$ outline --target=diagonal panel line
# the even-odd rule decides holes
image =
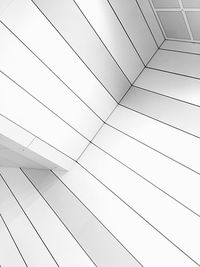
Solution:
[[[72,92],[84,105],[102,121],[101,117],[86,103],[67,85],[51,68],[41,59],[22,41],[15,33],[11,31],[11,30],[5,23],[0,20],[0,23],[13,35],[30,51],[48,70],[64,85],[67,89],[68,90]]]
[[[75,159],[74,159],[62,151],[50,144],[38,136],[33,134],[33,133],[23,127],[10,119],[4,115],[0,113],[0,117],[1,116],[14,124],[24,130],[37,138],[46,144],[62,154],[70,159],[75,162]]]
[[[95,180],[96,180],[107,189],[120,200],[135,213],[143,220],[149,225],[157,232],[169,242],[176,248],[181,252],[193,262],[198,266],[200,266],[200,264],[197,262],[192,258],[185,252],[180,248],[172,241],[159,230],[146,219],[132,207],[127,203],[119,196],[107,186],[103,183],[97,178],[89,171],[82,165],[79,163],[78,163],[79,165],[95,178]],[[120,161],[114,157],[110,154],[105,151],[101,148],[97,146],[97,147],[105,153],[107,154],[114,159],[124,166],[126,167],[150,183],[152,182],[150,182],[140,175]],[[95,143],[94,145],[96,146]],[[164,192],[163,190],[162,192]]]
[[[200,175],[200,173],[197,171],[178,161],[169,156],[162,152],[156,149],[141,141],[137,139],[132,136],[131,136],[115,127],[107,123],[105,123],[105,124],[119,132],[120,132],[125,135],[139,143],[147,147],[156,152],[169,159],[182,166],[183,167],[184,167],[197,174]]]
[[[155,118],[151,116],[146,114],[134,109],[129,107],[122,104],[118,104],[121,106],[125,108],[135,112],[144,116],[152,119],[156,121],[166,125],[180,131],[184,133],[192,136],[198,138],[200,138],[199,136],[193,134],[182,129],[172,125],[160,120]]]
[[[190,43],[195,44],[200,44],[200,41],[195,40],[191,42],[190,40],[187,40],[175,38],[167,38],[166,41],[177,42],[189,43],[192,44]]]
[[[67,190],[82,204],[89,212],[103,227],[109,233],[128,253],[131,257],[139,263],[141,267],[144,267],[138,260],[121,242],[107,227],[103,224],[100,220],[79,198],[65,183],[61,180],[57,174],[56,175],[52,169],[51,171],[64,186],[66,189]],[[93,174],[78,162],[77,163],[78,165],[88,173],[100,183],[102,184]],[[106,187],[108,189],[104,184],[103,183],[104,187]]]
[[[75,237],[73,234],[66,225],[63,221],[59,216],[58,214],[51,206],[45,198],[40,192],[34,184],[30,179],[26,173],[24,172],[22,168],[20,168],[20,169],[23,174],[27,179],[33,187],[38,193],[45,202],[47,205],[52,211],[62,224],[72,237],[76,242],[78,245],[83,251],[94,265],[94,266],[98,267],[97,266],[93,260],[86,251]]]
[[[145,69],[145,68],[144,66],[137,76],[133,82],[125,93],[119,101],[118,104],[119,106],[120,103],[125,97],[131,89],[134,84],[140,76]],[[155,55],[158,50],[157,50],[153,56],[152,57]],[[108,119],[107,117],[107,119],[106,122]]]
[[[146,66],[144,66],[144,67],[139,73],[133,82],[125,93],[119,101],[115,107],[104,122],[97,132],[90,141],[89,143],[80,155],[76,161],[78,163],[79,160],[87,149],[97,135],[103,127],[113,113],[122,100],[123,100],[130,90],[134,84],[137,80],[144,70]],[[147,63],[148,64],[156,54],[158,50],[159,49],[157,49]],[[164,39],[160,46],[162,46],[162,44],[163,44],[165,40]]]
[[[108,3],[110,7],[115,15],[117,19],[124,31],[126,35],[134,49],[134,50],[137,54],[141,61],[144,67],[145,65],[145,64],[142,58],[139,53],[130,37],[125,28],[119,17],[111,4],[109,0],[107,0]]]
[[[105,121],[103,121],[103,123],[99,129],[90,141],[89,143],[84,150],[80,155],[77,160],[76,162],[78,163],[79,160],[87,149],[97,135],[103,127],[113,113],[119,104],[124,98],[132,87],[144,70],[146,68],[144,67],[139,73],[135,79],[134,80],[132,84],[130,85],[128,89],[119,101],[115,107],[109,115]],[[150,62],[157,52],[159,50],[157,49],[149,60],[147,64]],[[160,46],[165,42],[163,41]]]
[[[176,101],[184,103],[189,105],[194,106],[199,108],[200,106],[200,105],[189,102],[184,100],[178,99],[178,98],[167,95],[154,91],[150,90],[151,89],[147,89],[145,88],[140,86],[134,85],[135,88],[138,89],[149,92],[153,94],[159,95],[167,98],[172,99]]]
[[[90,144],[91,144],[94,139],[98,134],[105,124],[105,123],[111,116],[116,109],[118,105],[118,103],[115,107],[104,122],[103,123],[96,133],[93,137],[89,142],[85,148],[82,152],[81,154],[80,152],[80,154],[76,161],[78,163],[79,160],[88,148]],[[133,86],[131,85],[129,88],[130,88]]]
[[[138,0],[135,0],[136,3],[139,9],[146,24],[150,32],[155,43],[157,47],[158,49],[159,47],[158,42],[157,42],[155,37],[153,33],[147,20],[145,16],[139,3]]]
[[[34,141],[35,141],[36,137],[35,135],[34,137],[29,143],[26,147],[27,148],[29,148]]]
[[[28,216],[23,208],[15,195],[5,180],[1,173],[0,172],[0,176],[9,190],[12,195],[21,209],[31,225],[37,234],[39,238],[52,258],[56,265],[59,267],[59,265],[51,252],[47,246],[37,230],[32,222]]]
[[[172,196],[161,188],[152,182],[136,171],[124,163],[120,160],[119,160],[115,157],[105,150],[103,149],[99,146],[94,143],[92,143],[92,144],[103,152],[108,155],[115,160],[133,172],[138,176],[157,189],[172,199],[185,208],[191,212],[198,217],[200,217],[200,214],[199,214],[184,204],[180,201],[176,199],[176,198]],[[121,131],[112,126],[107,124],[109,126],[119,131]],[[124,135],[128,135],[126,134],[122,132]],[[133,139],[131,136],[127,136],[129,137]]]
[[[163,41],[158,48],[151,57],[147,63],[140,72],[135,79],[131,85],[126,92],[119,101],[118,103],[119,105],[128,93],[132,87],[133,85],[134,87],[134,83],[135,84],[137,80],[145,69],[146,67],[150,62],[156,54],[158,51],[159,47],[163,46],[162,45],[165,41],[164,39]]]
[[[116,103],[118,101],[115,98],[106,87],[103,83],[97,76],[84,61],[80,56],[74,49],[70,44],[55,26],[48,18],[44,13],[33,0],[30,0],[39,11],[45,18],[53,28],[66,43],[76,55],[85,66],[92,74],[96,79],[102,86],[106,91],[112,98]]]
[[[200,53],[192,52],[184,51],[175,49],[171,48],[173,49],[165,48],[158,48],[161,50],[174,52],[179,53],[188,54],[193,55],[200,56]]]
[[[121,67],[110,51],[99,35],[95,29],[92,25],[89,20],[83,12],[75,0],[73,0],[73,1],[77,7],[88,23],[92,29],[99,39],[103,45],[114,61],[117,65],[120,70],[123,74],[129,83],[131,84],[131,82],[125,73],[122,69]]]
[[[200,78],[193,76],[188,75],[175,72],[166,70],[153,67],[147,66],[146,68],[155,70],[159,71],[173,74],[181,76],[190,78],[198,80],[200,80]]]
[[[65,120],[52,110],[42,102],[34,96],[28,91],[14,80],[9,76],[7,74],[0,70],[0,74],[1,73],[11,81],[15,84],[26,93],[39,103],[49,111],[62,121],[71,128],[77,133],[81,136],[86,140],[89,142],[90,140],[81,133],[75,128],[71,125]]]
[[[12,235],[12,234],[5,220],[2,215],[1,213],[0,216],[9,234],[9,235],[11,238],[15,246],[23,261],[26,267],[27,266],[28,267],[28,265],[25,260],[16,242],[13,236]]]

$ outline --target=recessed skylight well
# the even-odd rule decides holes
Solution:
[[[184,40],[191,42],[200,42],[200,0],[167,0],[169,1],[163,0],[150,0],[155,13],[164,32],[166,39]]]

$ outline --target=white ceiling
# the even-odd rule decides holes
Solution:
[[[167,39],[172,39],[185,40],[195,42],[200,42],[200,0],[151,0],[154,10],[164,32]]]

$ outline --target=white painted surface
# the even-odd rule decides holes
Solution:
[[[59,77],[82,99],[102,117],[105,118],[116,103],[113,100],[102,86],[90,72],[71,49],[34,5],[30,1],[23,0],[19,2],[15,1],[10,7],[1,19],[25,42],[28,47],[34,51]],[[106,103],[106,108],[103,110],[98,100],[100,99]],[[30,27],[33,31],[28,31]],[[20,16],[16,16],[16,14],[21,14]]]
[[[3,40],[0,45],[1,71],[13,81],[8,81],[10,89],[15,87],[18,94],[11,98],[17,97],[8,107],[2,106],[2,114],[37,138],[31,146],[33,151],[57,165],[69,169],[72,164],[70,157],[76,160],[88,143],[86,139],[91,140],[106,119],[126,92],[143,67],[142,60],[146,63],[157,49],[156,42],[161,42],[160,31],[149,4],[137,3],[128,0],[122,9],[119,3],[112,2],[115,13],[107,1],[85,2],[71,0],[67,1],[60,0],[55,2],[46,0],[28,1],[24,0],[20,1],[14,0],[9,2],[5,0],[0,7],[0,34]],[[12,97],[6,91],[6,102]],[[13,112],[10,107],[13,105],[17,112]],[[115,12],[117,13],[123,25],[119,22]],[[130,36],[130,40],[127,36],[125,30]],[[26,155],[30,156],[29,150]],[[22,100],[22,105],[18,106]]]
[[[0,168],[0,172],[12,191],[12,195],[4,181],[0,177],[0,212],[4,217],[13,236],[29,266],[56,266],[53,256],[60,266],[91,266],[108,267],[141,266],[151,267],[170,266],[193,267],[200,265],[199,248],[200,211],[199,180],[199,106],[199,80],[182,76],[187,75],[199,78],[199,56],[169,51],[159,51],[148,66],[159,70],[146,69],[135,84],[146,89],[132,88],[121,103],[124,107],[118,106],[107,122],[117,129],[104,125],[91,144],[79,160],[80,165],[74,165],[68,173],[55,170],[61,181],[48,170],[25,170],[28,178],[18,169]],[[2,84],[1,111],[16,123],[28,130],[33,131],[33,135],[18,129],[16,140],[25,147],[42,154],[46,158],[66,168],[70,168],[71,161],[65,161],[64,153],[68,153],[75,158],[84,148],[75,133],[60,119],[50,111],[46,112],[44,107],[16,85],[1,74]],[[34,85],[31,92],[68,122],[91,139],[92,134],[89,130],[100,125],[97,116],[71,92],[61,94],[64,86],[51,74],[28,52],[27,59],[34,58],[31,62],[36,62],[34,73],[40,67],[46,78],[38,73],[45,89],[42,92],[33,88],[40,88],[40,81],[34,81],[34,76],[23,77],[24,67],[20,73],[17,63],[14,68],[3,63],[2,51],[2,65],[21,82],[30,84],[29,77]],[[32,20],[28,25],[35,29],[34,37],[23,27],[18,27],[24,18],[34,10],[33,15],[37,14],[38,22],[43,20],[39,11],[29,2],[26,7],[31,12],[19,17],[19,25],[10,20],[18,33],[39,54],[64,78],[68,80],[68,76],[57,62],[61,60],[67,64],[61,56],[66,46],[62,41],[53,28],[47,23],[43,30],[47,29],[49,41],[56,39],[56,45],[60,44],[60,58],[49,49],[41,48],[37,40],[39,35],[43,41],[42,30],[37,36],[37,29]],[[83,67],[87,74],[84,86],[79,87],[80,95],[102,118],[106,118],[116,105],[114,101],[86,67],[77,59],[76,64]],[[99,76],[105,82],[113,88],[114,82],[108,79],[101,72],[106,53],[99,44],[85,22],[84,27],[92,37],[96,49],[103,51],[101,64],[97,67],[95,60],[82,50],[78,44],[75,33],[71,32],[71,41],[84,59]],[[125,42],[128,48],[128,39],[106,1],[100,3],[96,1],[105,13],[101,13],[111,24],[112,34],[116,31],[119,42]],[[131,30],[127,14],[137,10],[121,10],[116,2],[112,1],[113,6],[136,44],[140,37],[138,28]],[[55,22],[66,35],[64,21],[55,20],[53,7],[49,5],[48,16],[54,16]],[[15,139],[13,126],[3,121],[4,133]],[[76,115],[70,113],[73,108],[88,118],[87,125]],[[125,66],[130,50],[120,52],[120,59]],[[190,51],[197,51],[197,46],[181,45],[179,49]],[[101,16],[94,18],[88,10],[94,24],[100,28]],[[119,46],[109,36],[108,43],[111,50]],[[108,35],[107,28],[103,27],[98,33],[103,37]],[[70,2],[77,19],[81,17],[74,5]],[[11,48],[13,58],[17,59],[17,50]],[[152,14],[143,8],[149,15],[146,21],[153,21]],[[69,114],[65,114],[65,103],[69,104],[68,110]],[[87,83],[91,85],[92,96],[87,89]],[[11,13],[20,8],[13,4]],[[177,48],[178,43],[170,44],[171,49]],[[59,91],[59,102],[53,104]],[[53,91],[49,99],[47,87]],[[25,60],[25,48],[22,49],[23,60]],[[101,97],[97,94],[96,87],[102,93]],[[113,66],[111,57],[106,61]],[[138,34],[137,39],[133,38],[133,32]],[[116,93],[119,97],[124,88]],[[144,8],[146,3],[138,1]],[[10,57],[8,52],[3,60]],[[42,8],[47,8],[45,0]],[[65,227],[73,233],[73,238]],[[62,108],[58,105],[61,98]],[[169,46],[168,41],[162,47]],[[40,117],[40,123],[34,119]],[[79,2],[84,7],[88,4]],[[16,47],[21,45],[17,40]],[[75,56],[70,49],[70,55]],[[88,83],[88,77],[93,77]],[[88,255],[81,249],[80,244]]]
[[[155,8],[179,8],[180,6],[178,0],[169,0],[165,1],[161,0],[151,0]]]
[[[200,154],[200,143],[198,138],[188,135],[171,127],[132,111],[123,107],[118,107],[106,123],[110,125],[134,138],[158,151],[162,151],[164,154],[193,169],[200,173],[199,162]],[[110,130],[116,131],[114,128]]]
[[[30,149],[30,153],[34,152],[42,156],[44,159],[48,160],[53,163],[49,166],[48,165],[48,169],[63,168],[64,170],[68,170],[73,166],[74,162],[73,160],[68,157],[67,157],[62,153],[41,140],[37,138],[35,138],[33,142],[30,145],[27,150],[28,150],[26,154],[28,157],[29,152],[28,152]],[[34,158],[34,157],[32,154],[31,156]],[[27,167],[25,164],[24,167]]]
[[[46,106],[56,114],[87,137],[91,138],[103,122],[86,106],[62,83],[26,48],[0,23],[0,32],[4,41],[1,44],[1,69],[9,76],[20,85],[29,93],[44,105]]]
[[[12,238],[9,233],[4,221],[3,220],[1,216],[0,217],[0,239],[4,241],[2,242],[0,242],[0,257],[2,266],[17,266],[22,267],[26,266],[12,239]],[[12,258],[11,256],[12,254]]]
[[[113,96],[118,100],[120,99],[129,86],[129,82],[128,81],[120,69],[110,55],[89,24],[84,16],[72,0],[65,1],[65,0],[54,1],[44,0],[38,0],[34,2],[38,5],[38,6],[45,14],[62,35],[79,55],[88,66],[102,82]]]
[[[200,2],[197,0],[182,0],[183,6],[186,8],[200,8]]]
[[[146,178],[159,187],[164,189],[171,190],[168,192],[174,196],[179,195],[185,200],[184,194],[187,192],[190,180],[187,180],[187,175],[192,171],[188,171],[188,169],[183,167],[179,164],[149,148],[128,137],[123,134],[113,130],[110,127],[106,126],[100,135],[96,138],[95,142],[98,146],[135,171]],[[178,179],[182,179],[184,184],[186,183],[188,186],[186,187],[182,187],[183,191],[179,193],[176,191],[179,190],[180,191],[179,185],[183,183]],[[192,192],[197,190],[194,187],[199,184],[197,178],[194,178],[195,186],[192,185]],[[199,211],[199,204],[195,203],[196,196],[190,195],[189,198],[193,199],[193,205],[198,206]],[[107,141],[103,143],[103,139],[106,134],[107,136]],[[198,177],[199,176],[191,174],[189,174],[193,177]],[[188,198],[187,203],[192,203]],[[179,188],[175,188],[175,183],[178,187]],[[177,183],[174,181],[178,178]],[[117,146],[116,144],[120,144]]]
[[[1,177],[0,178],[0,205],[1,213],[7,224],[9,229],[23,256],[29,267],[30,266],[39,266],[41,267],[46,266],[50,266],[52,267],[57,266],[53,260],[42,242],[38,236],[36,232],[11,193]],[[12,260],[14,260],[14,256],[9,258],[11,262],[12,261],[13,265],[8,266],[10,267],[16,264]],[[5,262],[10,261],[7,257]]]
[[[127,206],[118,198],[115,196],[102,185],[98,183],[95,179],[80,167],[76,167],[70,175],[66,174],[61,177],[61,178],[77,196],[81,199],[112,232],[124,245],[144,266],[167,266],[175,264],[176,265],[187,266],[196,266],[196,265],[165,239],[140,217]]]
[[[166,40],[161,47],[162,48],[176,51],[180,51],[192,53],[196,53],[200,54],[200,44],[196,43],[182,42],[178,41],[174,41]]]
[[[34,139],[34,135],[31,134],[26,131],[13,123],[4,117],[2,116],[0,116],[0,134],[7,137],[8,138],[25,147],[29,145],[32,140]],[[3,138],[0,138],[2,144]]]
[[[110,2],[125,28],[131,40],[135,46],[138,52],[145,63],[146,64],[157,49],[156,43],[155,42],[150,31],[146,22],[139,8],[141,6],[138,6],[136,1],[129,0],[121,1],[111,0]]]
[[[172,72],[189,76],[200,78],[200,55],[187,54],[178,52],[173,52],[169,51],[159,50],[153,58],[148,65],[150,67]]]
[[[157,20],[156,19],[155,15],[150,4],[150,1],[137,0],[141,8],[148,23],[154,35],[159,46],[161,45],[164,40],[164,37],[160,28]]]
[[[94,266],[94,265],[65,227],[63,225],[45,202],[27,179],[19,169],[9,169],[1,168],[0,172],[8,184],[28,216],[33,223],[35,227],[40,234],[41,237],[50,251],[54,255],[59,266],[66,266],[66,265],[79,267],[80,266]]]
[[[7,147],[3,146],[0,143],[0,166],[13,167],[20,167],[25,166],[29,168],[44,168],[44,165],[43,167],[42,162],[38,163],[33,161],[34,160],[28,159],[22,152],[21,154],[16,152],[12,150]]]
[[[3,166],[17,167],[38,168],[46,168],[50,169],[59,168],[69,170],[73,164],[74,161],[56,149],[56,148],[49,145],[43,141],[37,138],[29,132],[24,129],[1,115],[0,118],[0,145],[2,148],[0,152],[0,165]]]
[[[167,96],[196,105],[200,105],[200,80],[190,78],[173,74],[146,68],[137,80],[135,84],[135,86],[137,86],[146,90]]]
[[[177,128],[187,132],[187,133],[195,135],[200,138],[200,131],[199,120],[200,112],[199,107],[193,106],[189,104],[178,101],[174,99],[168,98],[164,96],[156,94],[133,87],[129,92],[129,93],[125,99],[123,99],[122,104],[134,110],[146,115]]]
[[[149,157],[140,158],[136,161],[134,161],[131,170],[103,151],[96,147],[91,145],[88,149],[87,153],[81,158],[80,163],[101,181],[117,194],[121,190],[127,190],[132,192],[133,188],[130,186],[129,190],[127,188],[127,183],[130,184],[136,181],[145,185],[152,184],[152,190],[156,188],[162,190],[198,214],[200,209],[199,202],[199,194],[198,190],[199,186],[199,175],[192,172],[169,160],[163,158],[159,156],[156,161],[155,153],[149,154]],[[132,152],[133,158],[137,157],[137,151],[134,155]],[[149,159],[146,165],[145,159]],[[113,155],[112,151],[108,152]],[[192,194],[187,193],[192,191]],[[140,194],[144,197],[146,195]],[[128,199],[126,196],[124,200]],[[144,165],[145,163],[145,169],[144,171]],[[161,166],[158,169],[157,166]],[[131,197],[134,197],[133,193]],[[101,167],[103,164],[104,168]]]
[[[81,161],[81,164],[85,167],[103,183],[122,199],[131,207],[144,217],[148,221],[158,229],[177,245],[190,255],[191,255],[199,261],[198,244],[200,241],[196,234],[199,230],[199,218],[175,201],[130,170],[98,149],[92,146],[84,156]],[[169,218],[173,218],[173,223],[169,223]],[[98,162],[103,164],[104,168],[101,168]],[[121,139],[117,138],[118,143],[123,140]],[[146,165],[143,160],[143,165]],[[176,183],[175,178],[173,183]]]
[[[1,90],[0,107],[0,113],[5,115],[5,116],[13,121],[15,121],[18,125],[22,125],[25,129],[29,131],[34,135],[49,143],[69,156],[75,159],[85,147],[89,142],[76,132],[60,119],[50,112],[43,106],[6,77],[1,74],[0,77],[1,83],[3,86]],[[76,146],[73,145],[76,143]]]
[[[90,0],[80,1],[76,1],[93,26],[107,46],[108,48],[119,63],[123,70],[129,78],[132,83],[142,69],[143,65],[135,50],[126,35],[116,17],[114,13],[110,7],[107,1],[103,0],[99,0],[89,1]]]
[[[112,235],[107,230],[83,204],[79,200],[58,178],[54,174],[47,170],[38,170],[24,169],[24,171],[28,177],[28,178],[56,212],[64,223],[74,235],[76,238],[99,267],[122,266],[124,265],[128,267],[138,267],[139,265],[134,259]]]

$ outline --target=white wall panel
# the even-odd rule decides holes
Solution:
[[[70,173],[63,175],[62,180],[94,213],[112,232],[124,245],[141,263],[144,266],[149,267],[166,266],[180,265],[186,267],[197,265],[194,263],[162,236],[146,222],[141,217],[128,207],[119,199],[110,192],[102,185],[98,183],[95,179],[80,167],[77,167]]]
[[[86,168],[104,184],[114,192],[130,206],[134,209],[177,245],[190,255],[194,257],[199,262],[199,258],[198,245],[200,241],[196,234],[198,231],[200,222],[198,216],[193,214],[178,203],[156,188],[115,160],[96,148],[92,146],[80,161]],[[103,164],[104,168],[100,168],[99,161]],[[173,218],[173,222],[169,224],[169,218]]]
[[[56,212],[65,225],[67,226],[94,261],[98,267],[107,267],[114,266],[119,267],[123,265],[127,267],[140,266],[120,244],[93,215],[53,173],[47,170],[39,170],[23,169],[28,178]]]
[[[33,154],[32,156],[32,152],[34,152],[42,156],[43,158],[48,160],[52,162],[52,164],[48,167],[51,169],[58,168],[62,168],[66,170],[69,170],[73,165],[74,161],[71,159],[70,159],[60,152],[41,140],[37,138],[35,138],[32,143],[28,146],[28,148],[26,152],[26,156],[28,156],[29,152],[28,153],[29,149],[31,153],[31,157],[34,159],[35,158]],[[39,160],[42,161],[42,159]]]
[[[3,0],[2,5],[0,32],[3,40],[0,44],[1,70],[16,82],[48,109],[45,119],[49,121],[49,126],[45,130],[50,135],[47,139],[41,133],[41,120],[45,118],[37,111],[39,120],[30,123],[25,126],[24,118],[19,118],[22,114],[18,113],[18,119],[11,116],[7,117],[48,143],[44,143],[39,139],[32,144],[33,151],[48,156],[48,160],[57,160],[53,163],[68,167],[72,164],[70,160],[64,163],[64,157],[54,150],[54,154],[51,146],[65,153],[71,157],[76,158],[83,150],[87,142],[76,135],[76,130],[82,135],[91,140],[106,119],[116,106],[115,98],[118,102],[127,91],[130,85],[143,68],[142,60],[146,63],[155,51],[156,45],[153,34],[159,36],[150,6],[140,7],[137,3],[126,0],[126,4],[111,2],[124,26],[120,25],[118,18],[108,1],[94,1],[90,2],[72,1],[55,1],[38,0],[34,2],[25,0],[19,1],[14,0],[10,2]],[[52,125],[58,129],[58,124],[54,125],[55,120],[59,121],[59,125],[66,123],[65,131],[62,127],[54,141]],[[35,112],[31,103],[28,110],[31,114]],[[143,8],[148,15],[147,21],[143,16]],[[37,132],[33,131],[37,125]],[[148,27],[153,27],[152,32]],[[125,31],[130,35],[130,40]],[[55,119],[50,123],[51,118]],[[71,125],[75,130],[70,129]],[[20,101],[24,101],[22,96]]]
[[[19,169],[12,168],[8,169],[2,168],[1,167],[0,172],[8,184],[11,188],[16,197],[29,217],[50,251],[54,256],[59,266],[64,266],[68,265],[73,267],[86,266],[84,267],[94,266],[94,265],[72,236],[58,219],[54,213],[53,215],[50,208],[40,196],[39,194]]]
[[[121,1],[111,0],[110,2],[112,5],[126,30],[132,42],[135,46],[140,55],[145,63],[146,64],[155,52],[157,48],[156,44],[146,23],[144,18],[138,6],[136,1],[130,0]]]
[[[129,78],[132,83],[142,69],[143,65],[134,48],[123,30],[114,13],[106,0],[100,0],[88,1],[90,0],[80,1],[79,0],[75,2],[77,2],[83,12],[87,17],[104,42],[107,46],[110,51],[116,59],[123,70]]]
[[[152,59],[148,65],[148,67],[151,67],[159,69],[176,73],[193,77],[200,78],[200,55],[195,55],[171,51],[169,51],[159,50],[156,54]]]
[[[27,166],[29,168],[39,168],[41,169],[45,167],[42,164],[42,162],[36,162],[31,159],[28,159],[23,152],[23,151],[20,153],[18,153],[13,150],[12,150],[5,146],[2,146],[0,143],[0,166],[15,167]]]
[[[0,211],[6,222],[12,235],[20,250],[28,266],[36,266],[41,267],[48,266],[52,267],[57,266],[51,257],[48,251],[38,236],[36,232],[11,193],[4,182],[0,176]],[[8,267],[16,266],[16,263],[13,263],[13,265],[7,265],[9,260],[14,260],[14,255],[9,255],[10,257],[8,260],[7,258],[4,266],[10,266]],[[0,263],[3,264],[3,262]]]
[[[178,41],[174,41],[166,40],[161,47],[161,49],[164,48],[162,49],[167,49],[177,51],[181,51],[185,52],[194,53],[200,54],[200,44],[196,43],[184,42]]]
[[[5,220],[4,222],[1,215],[0,217],[0,240],[3,240],[3,242],[0,242],[0,257],[2,266],[17,266],[21,267],[26,266],[20,254],[15,245],[5,224]],[[12,258],[11,256],[12,254]]]
[[[183,4],[184,7],[187,8],[200,8],[200,2],[197,0],[181,0]]]
[[[0,135],[1,135],[0,139],[0,143],[4,145],[5,144],[8,142],[4,143],[4,139],[3,136],[4,136],[14,141],[20,145],[24,146],[22,147],[27,147],[31,142],[34,138],[34,135],[33,135],[10,121],[1,115],[0,116]],[[1,76],[2,78],[2,75]]]
[[[74,127],[88,138],[92,138],[103,122],[65,86],[33,55],[0,23],[0,33],[4,41],[0,45],[1,61],[0,65],[2,70],[13,79],[27,90],[33,96],[40,101],[64,120]]]
[[[44,0],[37,0],[35,2],[53,24],[73,48],[96,75],[106,87],[113,96],[118,100],[121,98],[129,86],[129,82],[115,62],[110,55],[81,12],[72,0],[65,1],[65,0],[54,1]]]
[[[0,78],[2,86],[1,92],[0,105],[0,113],[4,115],[13,121],[22,126],[27,130],[66,154],[74,159],[78,157],[78,156],[88,143],[89,142],[76,132],[65,123],[53,114],[19,87],[2,74],[1,73]]]
[[[150,4],[149,0],[148,1],[138,0],[138,2],[142,10],[149,25],[155,37],[157,42],[158,42],[158,45],[162,45],[160,44],[164,41],[164,37],[161,30],[159,26],[159,24],[154,14]]]
[[[105,119],[111,111],[115,105],[115,102],[105,89],[89,71],[77,56],[60,36],[45,18],[33,4],[31,1],[21,0],[23,1],[14,1],[4,13],[1,17],[2,21],[16,33],[28,47],[34,51],[63,81],[101,117]],[[105,108],[102,110],[101,101],[105,103]]]
[[[200,80],[190,78],[174,74],[168,73],[146,68],[139,77],[134,85],[156,93],[171,97],[179,100],[188,102],[195,105],[199,105],[200,107]]]
[[[25,166],[31,168],[48,168],[52,169],[60,167],[68,170],[73,165],[74,161],[48,144],[37,138],[29,132],[24,129],[16,124],[10,121],[1,115],[0,118],[0,146],[2,146],[2,149],[0,149],[0,166],[12,166],[16,167]]]
[[[148,181],[163,190],[170,195],[190,208],[198,214],[200,209],[198,200],[199,198],[198,192],[199,184],[199,179],[197,174],[186,168],[180,165],[168,158],[147,147],[117,131],[107,126],[105,126],[96,138],[94,142],[107,153],[114,157],[123,164],[130,168],[137,173],[142,176]],[[107,138],[105,141],[104,139],[106,134]],[[187,192],[192,192],[190,194]]]
[[[2,0],[0,3],[0,14],[1,14],[6,10],[13,0]]]
[[[149,1],[124,0],[123,5],[120,1],[106,0],[85,1],[43,0],[29,1],[5,0],[0,5],[0,33],[2,41],[0,45],[0,81],[1,85],[0,100],[0,118],[0,158],[13,160],[13,155],[2,146],[9,138],[18,145],[16,149],[23,151],[22,155],[35,161],[54,170],[61,180],[50,171],[7,168],[0,168],[0,172],[4,178],[0,177],[0,211],[29,266],[63,266],[78,267],[82,266],[117,267],[125,266],[166,267],[172,266],[193,267],[200,265],[199,246],[200,212],[199,175],[200,171],[199,162],[200,155],[199,100],[200,59],[199,47],[177,42],[165,42],[158,52],[122,101],[85,151],[86,147],[115,107],[144,66],[153,55],[157,48],[164,40],[163,34]],[[171,7],[176,1],[155,1],[157,7]],[[77,159],[83,150],[84,152],[75,166],[73,159]],[[70,170],[64,173],[58,167]],[[4,239],[8,241],[8,236],[4,234]],[[16,123],[15,128],[11,122]],[[5,182],[10,186],[10,191]],[[11,79],[2,73],[6,73]]]
[[[169,0],[165,1],[161,0],[151,0],[155,8],[180,8],[179,1],[177,0]]]
[[[110,118],[107,122],[107,124],[111,125],[123,132],[158,151],[187,166],[199,172],[200,172],[199,164],[200,152],[200,144],[199,140],[195,137],[191,136],[169,126],[161,123],[150,118],[146,117],[131,110],[127,109],[123,107],[118,107]]]
[[[171,99],[167,97],[156,94],[139,89],[140,88],[133,87],[129,92],[124,100],[123,98],[122,104],[126,106],[144,114],[151,117],[187,132],[200,137],[199,118],[200,114],[200,110],[198,107],[185,103]]]

